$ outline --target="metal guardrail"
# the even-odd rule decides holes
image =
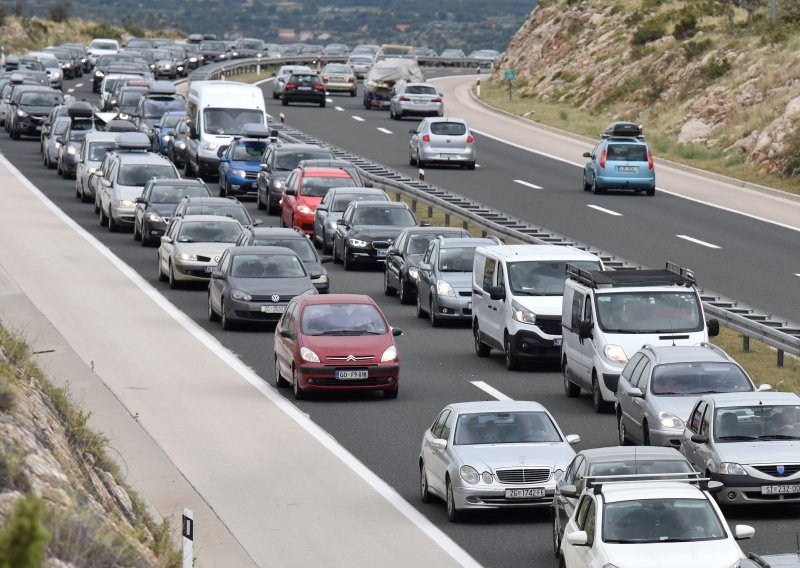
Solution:
[[[280,136],[292,141],[318,144],[330,148],[336,156],[354,163],[361,173],[378,187],[411,197],[414,203],[419,200],[444,211],[447,225],[451,216],[461,219],[466,229],[470,222],[481,228],[484,234],[497,236],[502,239],[534,244],[551,244],[574,247],[597,255],[607,267],[614,269],[643,269],[647,267],[594,247],[496,210],[491,207],[436,186],[409,177],[385,166],[348,152],[293,128],[281,126]],[[756,339],[777,349],[777,366],[783,366],[784,352],[800,357],[800,324],[791,321],[706,289],[698,287],[706,314],[718,318],[721,324],[745,336],[744,347],[748,346],[747,338]],[[209,74],[232,70],[254,64],[252,59],[208,65]],[[266,59],[271,64],[294,62],[294,58]]]

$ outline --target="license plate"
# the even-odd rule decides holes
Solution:
[[[303,91],[310,91],[312,90],[311,87],[299,87],[298,90]]]
[[[553,340],[553,346],[556,347],[560,347],[562,344],[562,338],[557,338]]]
[[[618,171],[623,172],[636,172],[638,171],[638,167],[636,166],[618,166]]]
[[[368,370],[336,370],[335,375],[337,379],[345,380],[354,379],[368,379]]]
[[[467,309],[472,309],[472,303],[471,301],[467,303]]]
[[[505,499],[519,499],[538,498],[545,497],[545,488],[527,488],[525,489],[505,489]]]
[[[384,249],[376,249],[376,256],[379,257],[385,257],[386,255],[386,250]]]
[[[213,266],[205,266],[204,268],[204,272],[206,273],[210,273],[217,267]]]
[[[261,313],[283,313],[287,307],[285,305],[265,305],[261,306]]]
[[[777,485],[761,486],[761,493],[765,495],[778,494],[785,494],[800,493],[800,484],[789,484],[785,485]]]

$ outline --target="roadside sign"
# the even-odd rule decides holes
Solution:
[[[516,70],[505,70],[504,73],[504,80],[511,81],[513,81],[516,77]]]

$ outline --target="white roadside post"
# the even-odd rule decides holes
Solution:
[[[424,169],[420,168],[419,169],[418,171],[419,181],[424,181],[425,177],[425,174]]]
[[[476,94],[479,99],[481,95],[481,84],[480,77],[479,77],[476,82]]]
[[[286,121],[284,113],[280,113],[279,118],[281,124],[284,125]]]
[[[258,57],[257,68],[257,74],[260,75],[261,73],[261,60],[262,54],[259,53],[257,57]]]
[[[187,508],[183,508],[182,525],[183,546],[182,551],[182,568],[192,568],[193,564],[193,536],[194,528],[192,511]]]

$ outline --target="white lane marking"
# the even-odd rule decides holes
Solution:
[[[622,214],[615,211],[611,210],[595,205],[588,204],[587,207],[591,208],[604,213],[614,216],[622,216]]]
[[[676,235],[677,237],[694,243],[703,246],[714,249],[721,249],[721,247],[686,235]]]
[[[267,82],[275,80],[274,79],[274,77],[270,77],[254,82],[253,85],[256,86],[260,85]]]
[[[386,134],[393,134],[393,132],[387,129],[380,127],[376,129],[377,130]]]
[[[521,180],[515,179],[514,182],[534,189],[543,189],[542,187],[523,180]]]
[[[65,213],[20,172],[4,155],[0,154],[0,162],[35,196],[62,221],[111,262],[127,278],[206,348],[215,355],[314,438],[320,445],[329,451],[384,498],[412,523],[428,536],[464,568],[482,568],[481,564],[408,502],[392,487],[366,466],[328,433],[287,400],[228,349],[168,300],[153,286],[96,238]]]
[[[75,88],[80,88],[84,86],[84,84],[83,83],[79,83],[75,85]]]
[[[326,102],[329,103],[333,103],[333,99],[329,97],[326,97]]]
[[[470,381],[473,385],[487,393],[493,397],[498,400],[505,401],[513,401],[513,399],[483,381]]]
[[[340,111],[344,111],[344,108],[340,107],[341,106],[337,106],[333,108],[335,108],[335,110]]]
[[[68,88],[67,91],[69,93],[71,93],[75,91],[75,89],[73,88]]]
[[[481,165],[476,163],[476,168],[480,168],[481,166]]]
[[[352,116],[353,119],[359,122],[363,122],[366,120],[358,116],[353,115],[355,116]]]
[[[800,277],[800,273],[796,273],[793,275]]]

